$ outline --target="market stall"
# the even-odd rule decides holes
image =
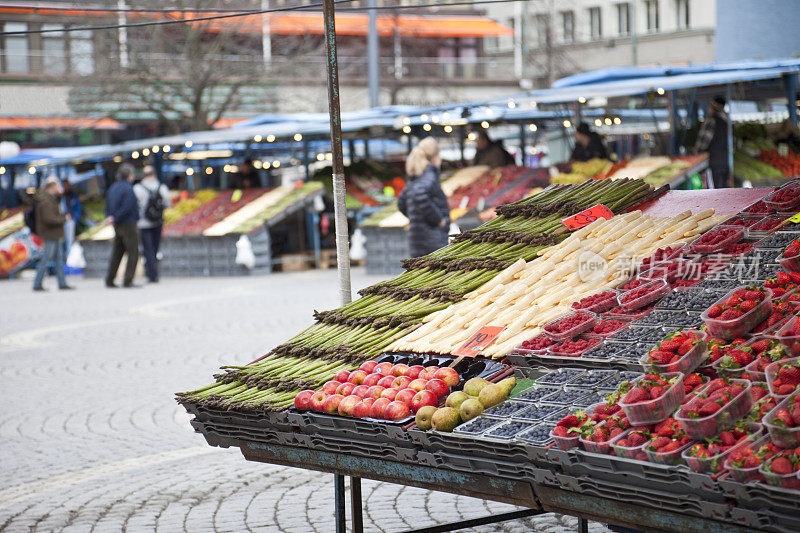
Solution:
[[[557,186],[497,210],[500,216],[432,255],[405,262],[406,274],[360,291],[362,298],[339,309],[316,314],[317,323],[249,365],[226,367],[213,384],[178,397],[194,418],[193,425],[212,445],[239,447],[247,459],[303,467],[515,503],[536,512],[557,511],[614,524],[656,531],[795,531],[800,525],[797,505],[800,463],[794,455],[800,421],[792,413],[796,391],[797,290],[800,286],[798,225],[788,219],[800,206],[800,183],[792,182],[778,190],[658,191],[641,181],[594,180],[579,185]],[[580,211],[602,203],[617,216],[580,227]]]
[[[163,256],[160,265],[161,273],[166,276],[244,275],[271,271],[289,252],[306,254],[305,262],[311,263],[319,249],[319,240],[313,241],[317,228],[315,223],[310,231],[305,231],[308,222],[306,213],[314,213],[313,204],[324,192],[322,184],[315,182],[267,189],[253,189],[218,191],[207,190],[178,194],[172,207],[165,210],[165,221],[161,249]],[[105,275],[114,234],[112,226],[101,223],[79,237],[87,264],[83,274],[88,277],[99,277]],[[252,253],[252,261],[242,258],[242,247]]]

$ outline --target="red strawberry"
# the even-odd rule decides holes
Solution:
[[[553,428],[552,433],[554,436],[563,437],[568,437],[568,430],[566,427],[557,425],[557,426]]]
[[[719,436],[721,442],[723,446],[731,446],[735,444],[736,440],[732,433],[728,431],[722,431]]]
[[[674,340],[664,340],[660,346],[660,350],[664,351],[675,352],[679,348],[681,343]]]
[[[557,424],[557,426],[561,426],[567,428],[579,426],[580,422],[577,416],[573,415],[568,415],[560,420]]]
[[[671,442],[671,439],[667,437],[657,437],[650,443],[649,447],[654,450],[658,450]]]
[[[792,463],[790,460],[784,457],[776,457],[769,466],[772,472],[779,475],[786,475],[792,473],[794,470]]]
[[[628,438],[628,446],[631,447],[639,446],[643,444],[648,440],[646,436],[639,432],[632,432]]]
[[[711,401],[702,405],[697,411],[701,417],[705,417],[714,414],[722,407],[718,404]]]
[[[737,319],[745,313],[737,309],[727,309],[720,315],[719,319],[723,321],[728,321]]]
[[[775,420],[776,425],[790,427],[794,427],[794,420],[790,412],[786,409],[779,409],[775,414]]]
[[[680,448],[683,445],[678,441],[672,441],[658,451],[662,452],[660,453],[667,453],[672,452]]]
[[[665,390],[664,388],[659,386],[655,386],[650,389],[650,397],[651,399],[655,399],[659,398],[665,394]]]
[[[764,298],[764,294],[760,291],[756,290],[747,290],[744,298],[747,300],[753,300],[757,302],[759,302]]]
[[[650,400],[650,396],[646,390],[639,387],[637,387],[632,389],[627,393],[623,399],[623,403],[630,404],[637,403]]]
[[[734,297],[730,297],[723,302],[723,306],[729,308],[736,307],[740,304],[742,300],[739,298]]]
[[[723,307],[719,305],[715,305],[710,308],[709,309],[707,313],[710,318],[716,318],[720,316],[723,312]]]
[[[694,346],[694,344],[692,340],[688,340],[684,342],[683,342],[678,349],[678,354],[682,356],[685,355],[691,351]]]
[[[742,468],[754,468],[760,465],[761,463],[760,459],[754,455],[746,456],[742,465]]]
[[[739,310],[740,310],[745,313],[749,312],[757,306],[756,302],[752,300],[746,300],[739,305]]]

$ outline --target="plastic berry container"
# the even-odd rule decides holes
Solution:
[[[787,184],[767,196],[763,201],[766,206],[776,212],[781,212],[796,211],[796,209],[800,204],[800,191],[798,185],[796,184]],[[782,195],[786,195],[789,191],[793,191],[795,193],[792,197],[785,199],[777,198]]]
[[[640,309],[647,306],[671,292],[671,289],[668,283],[663,279],[649,282],[623,293],[618,296],[618,303],[621,310],[626,312]],[[644,288],[647,288],[647,292],[641,296],[637,297],[633,297],[634,291],[640,291]]]
[[[546,335],[557,341],[563,341],[574,338],[591,329],[599,322],[598,316],[594,313],[587,311],[581,310],[556,319],[544,325],[543,330]],[[569,329],[560,331],[554,329],[557,324],[562,321],[579,318],[578,323]]]
[[[597,314],[602,313],[616,306],[617,302],[618,291],[614,289],[608,289],[582,299],[572,304],[572,308],[577,311],[588,311]],[[598,300],[590,304],[581,304],[590,298]],[[605,297],[600,298],[601,295]]]
[[[738,379],[730,379],[731,384],[741,386],[745,389],[721,407],[717,412],[702,418],[692,418],[681,416],[680,411],[673,415],[689,438],[696,440],[712,437],[729,428],[737,421],[749,413],[753,404],[752,394],[750,390],[751,382],[746,380]],[[696,391],[695,397],[687,403],[686,407],[700,401],[699,395],[705,391],[708,384]]]
[[[735,368],[731,368],[722,366],[723,358],[720,358],[710,364],[716,372],[718,377],[729,378],[738,378],[745,372],[747,367]]]
[[[747,483],[759,481],[763,481],[763,476],[760,471],[760,465],[748,468],[742,468],[731,465],[731,454],[728,454],[724,463],[724,467],[730,474],[733,479],[741,483]],[[751,447],[755,452],[770,440],[770,436],[762,433],[760,437],[745,445]]]
[[[565,351],[563,347],[563,343],[557,344],[549,348],[546,355],[550,357],[579,358],[585,353],[597,346],[601,342],[599,339],[585,338],[588,343],[584,349],[579,351]],[[566,342],[572,342],[571,340]]]
[[[787,348],[788,352],[794,357],[800,357],[800,335],[796,335],[790,332],[795,331],[795,328],[799,326],[800,317],[796,316],[793,316],[783,323],[782,327],[774,335],[778,342]]]
[[[800,272],[800,254],[792,256],[784,257],[783,252],[774,260],[779,263],[784,270],[791,272]]]
[[[777,391],[773,389],[773,382],[775,379],[780,366],[789,363],[795,363],[800,362],[800,357],[784,359],[772,363],[765,368],[765,379],[771,396],[778,400],[784,399],[795,394],[800,386],[796,387],[791,393],[782,395],[777,393]]]
[[[646,401],[628,404],[621,400],[618,402],[628,418],[632,426],[652,424],[662,421],[669,417],[682,402],[685,396],[685,390],[683,384],[684,374],[678,372],[672,373],[661,374],[661,377],[668,381],[674,378],[677,378],[662,396],[658,398]],[[635,386],[638,381],[642,380],[644,376],[640,376],[631,383]]]
[[[756,382],[766,382],[766,376],[765,372],[757,370],[756,367],[758,360],[754,360],[744,368],[744,372],[748,374],[751,381]]]
[[[759,240],[767,236],[769,232],[779,225],[784,221],[784,217],[777,215],[770,215],[764,217],[756,222],[756,223],[748,227],[746,233],[747,238],[753,240]]]
[[[769,289],[764,289],[765,293],[764,299],[755,307],[746,313],[739,317],[731,320],[721,320],[717,318],[709,318],[707,309],[701,314],[701,318],[705,322],[708,331],[711,336],[721,338],[725,340],[730,340],[743,337],[758,326],[762,322],[768,318],[772,311],[773,306],[772,301],[772,291]],[[747,286],[741,286],[733,289],[717,301],[714,305],[720,304],[732,296],[735,291]]]
[[[654,310],[654,306],[649,306],[633,311],[627,312],[618,307],[612,309],[600,315],[602,320],[615,320],[631,322],[643,318],[648,315]]]
[[[598,339],[603,340],[613,336],[618,333],[625,328],[629,327],[630,323],[626,321],[618,320],[601,320],[592,329],[585,333],[586,338],[593,339]],[[614,329],[608,331],[604,333],[597,333],[593,330],[597,327],[608,322],[614,322],[619,323],[614,325]]]
[[[616,456],[635,460],[647,461],[647,456],[643,449],[646,443],[641,444],[634,446],[623,446],[619,444],[620,441],[627,438],[634,430],[633,429],[629,429],[612,438],[609,442]]]
[[[643,447],[644,451],[649,461],[654,463],[675,466],[685,464],[682,455],[683,452],[688,449],[695,443],[691,442],[669,452],[659,452],[648,449],[648,442]]]
[[[676,362],[663,365],[651,362],[649,352],[640,359],[640,363],[647,372],[665,373],[678,372],[685,374],[691,373],[694,369],[698,367],[707,356],[707,344],[705,338],[701,337],[697,342],[689,352],[688,352]]]
[[[589,452],[603,454],[608,454],[611,450],[610,439],[604,442],[596,442],[588,439],[584,439],[583,436],[579,436],[579,445],[585,450]],[[592,431],[605,426],[607,420],[604,420],[595,426]],[[587,412],[593,411],[592,407],[587,408]]]
[[[781,401],[768,413],[763,417],[762,422],[774,443],[784,448],[794,448],[800,446],[800,426],[793,428],[786,427],[775,424],[775,415],[781,409],[787,409],[792,404],[795,395],[791,395]]]
[[[764,430],[762,425],[754,422],[747,423],[748,431],[748,436],[727,450],[713,456],[705,457],[697,457],[690,454],[691,446],[682,452],[682,457],[686,464],[693,470],[700,473],[715,474],[723,470],[727,459],[733,451],[751,444],[762,437]]]
[[[754,225],[764,218],[769,213],[761,213],[755,214],[741,213],[724,221],[724,225],[729,226],[740,226],[746,228]]]
[[[644,280],[665,280],[669,283],[673,283],[677,280],[697,271],[697,267],[692,266],[697,264],[687,259],[676,259],[669,261],[664,261],[653,263],[650,268],[639,273],[638,278]],[[678,265],[676,269],[669,269],[674,264]]]
[[[556,447],[562,450],[569,450],[578,446],[579,445],[580,433],[578,432],[574,433],[574,436],[566,437],[558,436],[553,434],[553,430],[550,431],[550,436],[553,440]]]
[[[783,475],[778,474],[768,471],[765,467],[773,461],[778,455],[772,457],[759,467],[759,471],[763,476],[766,483],[773,486],[791,489],[800,489],[800,472],[796,471]]]
[[[728,248],[735,243],[739,241],[744,237],[746,232],[744,228],[740,226],[733,226],[721,225],[705,234],[699,239],[692,244],[691,248],[692,252],[703,254],[710,254],[720,252]],[[724,239],[714,244],[703,244],[703,237],[712,235],[716,232],[730,230],[730,235]]]

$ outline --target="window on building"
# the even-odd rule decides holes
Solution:
[[[676,26],[679,29],[687,29],[690,27],[689,0],[675,0]]]
[[[42,34],[42,66],[45,74],[64,74],[67,70],[66,38],[64,31],[55,31]],[[42,30],[63,30],[65,26],[56,24],[42,24]]]
[[[627,3],[620,3],[616,4],[617,17],[618,27],[617,25],[619,35],[630,35],[631,29],[630,4],[626,2]]]
[[[571,11],[564,11],[560,12],[562,35],[562,41],[566,43],[572,43],[575,39],[575,12],[570,10]]]
[[[70,35],[70,70],[73,74],[84,75],[89,75],[94,73],[94,45],[91,31],[73,31]]]
[[[544,47],[548,44],[549,34],[551,30],[550,27],[550,18],[549,14],[537,14],[534,18],[535,29],[537,36],[537,42],[540,47]]]
[[[591,39],[596,40],[602,38],[602,30],[601,11],[600,7],[593,7],[588,9],[590,35]]]
[[[30,69],[29,57],[30,55],[28,35],[6,35],[3,39],[3,68],[5,72],[12,73],[28,73]],[[7,32],[28,31],[28,23],[12,22],[6,22],[3,26],[3,30]]]
[[[647,32],[657,32],[659,29],[659,0],[645,0],[645,9],[647,25]]]

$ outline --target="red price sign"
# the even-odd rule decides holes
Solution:
[[[562,220],[562,222],[571,230],[577,230],[601,218],[608,219],[612,218],[614,215],[612,211],[602,204],[597,204],[597,205]]]
[[[474,357],[481,351],[493,343],[497,337],[505,328],[504,326],[484,326],[460,346],[457,350],[453,352],[453,355]]]

